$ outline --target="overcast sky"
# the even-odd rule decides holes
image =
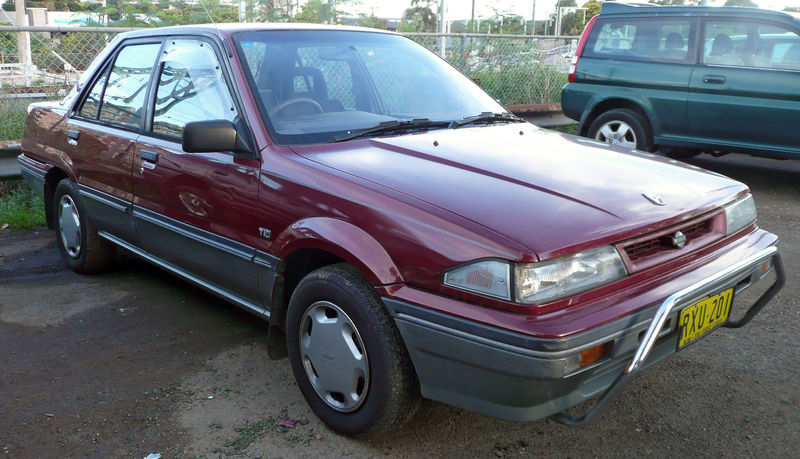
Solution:
[[[530,18],[534,4],[534,0],[476,0],[476,17],[489,17],[493,15],[493,7],[500,12],[506,12]],[[401,17],[404,10],[410,6],[410,0],[397,0],[393,1],[381,0],[360,0],[360,6],[345,8],[351,12],[370,14],[373,9],[376,16],[383,17]],[[446,0],[448,15],[448,19],[452,20],[461,19],[470,19],[472,0]],[[787,6],[800,6],[800,0],[753,0],[762,8],[782,9]],[[543,18],[554,11],[555,0],[536,0],[536,18]],[[710,4],[717,6],[724,4],[725,0],[710,0]],[[577,4],[582,5],[586,0],[576,0]]]

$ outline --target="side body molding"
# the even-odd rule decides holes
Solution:
[[[273,254],[281,259],[286,260],[292,252],[301,249],[316,249],[328,251],[356,267],[366,276],[368,281],[374,285],[387,285],[405,282],[394,262],[382,246],[369,234],[360,228],[346,221],[325,217],[315,217],[297,221],[285,229],[275,240],[273,244]]]

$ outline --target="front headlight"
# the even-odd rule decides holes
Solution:
[[[536,304],[548,302],[567,297],[613,281],[624,277],[627,273],[624,264],[615,248],[611,246],[603,246],[567,256],[539,263],[523,264],[518,264],[515,270],[516,278],[516,298],[519,303]]]
[[[725,206],[725,211],[727,227],[726,235],[728,236],[740,230],[755,221],[757,214],[756,209],[752,195],[748,193],[747,195]]]

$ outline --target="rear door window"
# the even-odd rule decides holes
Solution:
[[[585,54],[590,57],[601,57],[626,60],[647,60],[671,62],[687,62],[694,57],[690,50],[694,49],[692,41],[692,31],[693,21],[689,19],[678,19],[668,18],[664,19],[642,18],[632,19],[606,20],[594,27],[588,42]]]

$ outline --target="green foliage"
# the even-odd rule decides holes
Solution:
[[[685,0],[650,0],[649,3],[655,4],[663,6],[681,6],[685,5]]]
[[[2,4],[2,8],[4,11],[13,12],[15,11],[15,4],[14,0],[7,0]]]
[[[367,27],[386,30],[387,26],[386,20],[377,17],[373,15],[369,16],[365,14],[360,14],[360,25],[363,27]]]
[[[493,69],[488,69],[464,72],[468,77],[480,79],[480,84],[483,89],[504,105],[547,103],[560,103],[561,89],[567,82],[567,75],[548,66],[539,64],[529,64],[517,63],[510,65],[504,65],[500,71]]]
[[[727,0],[724,5],[725,6],[748,7],[758,8],[757,4],[751,0]]]
[[[596,15],[599,14],[602,4],[602,2],[595,0],[590,0],[582,5],[583,8],[587,8],[586,15],[587,20]],[[684,1],[682,0],[673,0],[676,1]]]
[[[412,0],[411,6],[404,11],[402,18],[402,23],[399,29],[404,32],[436,32],[437,24],[437,15],[433,10],[435,3],[431,0]]]
[[[28,229],[43,225],[45,221],[44,205],[41,199],[35,195],[26,183],[22,181],[12,181],[4,182],[0,181],[0,229],[8,224],[8,229],[15,230]]]
[[[11,112],[3,113],[2,123],[0,125],[0,140],[18,140],[22,138],[25,117],[26,115],[25,111],[17,112]]]
[[[350,3],[352,0],[309,0],[305,5],[303,5],[301,11],[293,18],[293,22],[318,23],[316,24],[330,23],[334,24],[339,22],[339,18],[344,13],[339,8]]]

